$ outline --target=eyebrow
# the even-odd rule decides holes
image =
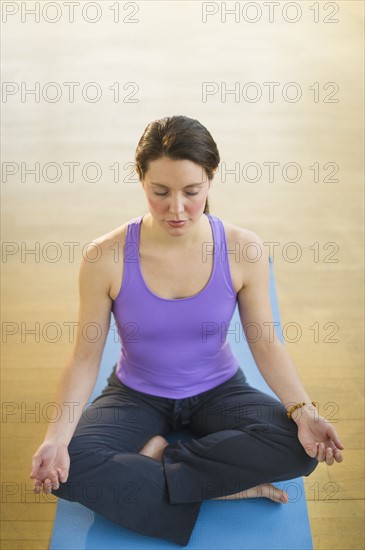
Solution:
[[[193,183],[188,185],[184,187],[184,189],[187,188],[195,186],[199,186],[203,185],[204,182],[201,182],[197,183]],[[168,188],[167,186],[156,182],[151,182],[152,185],[156,185],[161,187]]]

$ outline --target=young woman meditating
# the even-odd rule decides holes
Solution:
[[[44,441],[34,454],[31,475],[37,492],[50,492],[61,498],[78,502],[122,526],[142,534],[172,541],[183,546],[188,544],[202,502],[206,500],[264,497],[286,504],[289,496],[271,483],[310,475],[320,462],[341,462],[343,446],[333,426],[320,416],[300,380],[292,360],[274,331],[269,294],[269,260],[260,237],[255,232],[230,224],[208,212],[208,193],[220,160],[216,144],[208,130],[199,121],[183,116],[173,116],[150,122],[137,145],[135,157],[136,169],[146,197],[149,212],[128,221],[95,241],[101,259],[95,263],[82,259],[80,269],[80,304],[78,333],[73,352],[64,369],[58,385],[56,399],[65,412],[58,422],[50,423]],[[260,372],[279,399],[274,398],[249,385],[225,335],[237,304],[246,338]],[[89,407],[82,411],[95,385],[110,324],[111,312],[114,316],[122,346],[119,360],[112,370],[105,388]],[[164,437],[170,430],[188,427],[195,436],[190,440],[178,440],[170,444]],[[89,323],[98,323],[101,337],[96,343],[83,338],[83,327]],[[259,327],[260,338],[250,336],[251,327]],[[255,262],[248,254],[249,247],[255,251]],[[72,422],[68,403],[74,403]]]

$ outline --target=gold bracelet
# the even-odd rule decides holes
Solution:
[[[290,420],[291,417],[293,412],[299,408],[300,408],[306,404],[307,403],[304,402],[297,404],[293,406],[287,411],[287,415]],[[315,402],[312,401],[311,404],[315,407],[317,407]]]

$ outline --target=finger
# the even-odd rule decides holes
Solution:
[[[325,446],[323,442],[319,442],[318,447],[317,460],[320,462],[324,462],[325,460]]]
[[[40,479],[36,479],[34,485],[33,489],[34,493],[39,494],[41,492],[42,486],[42,481]]]
[[[43,463],[35,469],[32,470],[29,476],[31,479],[43,477],[48,474],[49,468],[49,466],[47,466]]]
[[[340,462],[339,463],[343,461],[343,457],[339,449],[337,449],[337,448],[333,450],[334,460],[335,458],[336,462]]]
[[[52,484],[57,483],[59,482],[58,475],[57,471],[53,470],[52,469],[49,475],[50,476],[48,476],[52,483]]]
[[[60,482],[64,483],[66,482],[68,477],[68,473],[66,469],[60,468],[58,470],[57,468],[58,475]]]
[[[60,486],[58,479],[57,481],[52,483],[52,490],[58,490]]]
[[[33,478],[41,464],[42,464],[42,460],[41,456],[36,453],[35,453],[32,459],[32,468],[30,477]]]
[[[343,460],[343,458],[340,449],[338,448],[333,440],[331,440],[327,446],[328,448],[329,446],[332,450],[334,460],[335,460],[338,462],[342,462]]]
[[[33,479],[36,478],[39,473],[39,468],[37,467],[38,468],[33,468],[30,473],[29,476],[29,478]]]
[[[334,464],[334,462],[333,451],[331,447],[327,447],[326,452],[326,462],[329,466]]]
[[[342,450],[344,449],[344,445],[342,443],[333,425],[331,424],[328,428],[327,432],[329,436],[333,441],[337,448],[341,449]]]
[[[46,494],[50,494],[52,485],[52,483],[50,479],[45,479],[43,483],[43,492]]]
[[[59,489],[59,483],[58,472],[56,471],[52,471],[50,476],[49,476],[51,483],[51,488],[52,490],[56,490]]]
[[[59,489],[59,481],[57,472],[53,470],[45,481],[44,484],[44,491],[46,494],[50,494],[52,490],[56,490]]]

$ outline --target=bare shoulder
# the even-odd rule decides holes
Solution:
[[[227,242],[227,247],[231,252],[229,255],[230,266],[233,279],[238,281],[238,289],[242,290],[249,282],[257,277],[258,273],[266,270],[268,256],[261,237],[255,232],[251,230],[222,220],[224,226]]]
[[[90,244],[91,248],[93,246],[99,250],[100,257],[102,255],[107,262],[110,258],[114,258],[119,250],[120,250],[122,254],[124,246],[127,228],[129,221],[128,221],[123,224],[100,236],[93,239],[93,240]]]
[[[90,258],[88,262],[92,267],[90,268],[93,272],[92,276],[98,277],[103,287],[113,301],[119,292],[120,281],[122,280],[123,272],[124,249],[128,224],[130,223],[130,219],[124,223],[108,232],[93,239],[88,246],[85,254]]]
[[[254,245],[263,246],[263,242],[259,235],[252,230],[235,225],[223,220],[222,221],[224,227],[227,239],[231,244],[238,242],[242,245],[247,246],[251,244]]]

